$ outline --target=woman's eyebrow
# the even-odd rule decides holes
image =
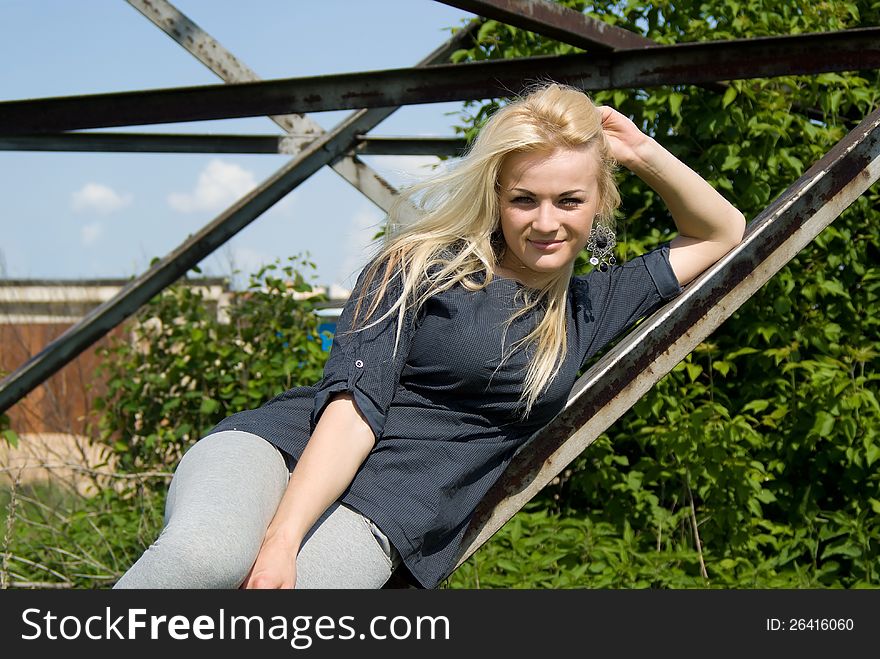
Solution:
[[[527,189],[518,187],[516,188],[509,188],[508,191],[511,192],[523,193],[528,195],[535,196],[535,193]],[[582,189],[573,189],[571,190],[565,191],[557,194],[556,196],[561,197],[579,193],[583,193],[586,192]]]

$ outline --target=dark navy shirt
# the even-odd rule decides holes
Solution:
[[[506,467],[517,449],[562,410],[583,364],[606,344],[682,290],[670,266],[668,244],[611,269],[571,278],[568,297],[567,354],[556,377],[537,400],[529,416],[523,420],[520,396],[531,350],[510,350],[510,346],[534,328],[541,312],[538,308],[508,324],[522,284],[499,276],[479,292],[457,286],[431,297],[415,319],[409,315],[398,338],[396,314],[361,331],[350,331],[356,299],[372,300],[370,291],[364,291],[363,272],[340,317],[322,380],[314,387],[291,388],[259,408],[234,414],[213,428],[211,432],[238,428],[264,437],[288,455],[291,468],[301,454],[322,411],[335,393],[349,392],[375,434],[377,442],[340,500],[373,520],[395,546],[408,569],[422,587],[433,588],[447,576],[457,562],[465,529],[478,503]],[[390,288],[373,318],[380,316],[400,293]]]

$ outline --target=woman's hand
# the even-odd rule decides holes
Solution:
[[[622,165],[628,169],[632,169],[637,166],[641,158],[639,151],[650,139],[627,117],[609,106],[598,106],[602,121],[602,127],[614,158]]]
[[[254,564],[241,586],[240,589],[294,589],[296,581],[296,555],[298,550],[296,546],[278,539],[267,536],[264,540]]]

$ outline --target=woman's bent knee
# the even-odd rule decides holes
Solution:
[[[166,529],[124,576],[117,582],[116,588],[221,589],[237,588],[243,581],[254,562],[259,547],[218,538],[207,539],[193,533],[173,533]]]
[[[225,431],[206,436],[187,452],[178,466],[168,492],[165,527],[157,540],[119,581],[118,588],[235,588],[244,580],[259,550],[267,527],[286,488],[288,474],[284,458],[274,446],[257,435],[238,431]]]

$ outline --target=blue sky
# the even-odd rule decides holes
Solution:
[[[166,255],[246,192],[288,162],[284,155],[61,153],[0,151],[0,276],[10,278],[84,278],[129,277],[144,272],[153,257]],[[473,15],[430,0],[177,0],[173,4],[263,78],[280,78],[409,66],[417,62],[448,37],[448,29]],[[123,0],[0,0],[0,100],[7,100],[219,83],[216,76]],[[367,246],[384,217],[382,212],[336,173],[325,167],[200,264],[205,275],[230,275],[234,266],[249,273],[264,263],[307,251],[318,266],[317,283],[349,286],[365,260]],[[459,102],[403,107],[371,132],[377,135],[451,135]],[[280,134],[280,129],[266,117],[112,129],[118,131],[199,133]],[[414,174],[428,172],[432,157],[365,157],[365,161],[398,186]],[[325,128],[331,128],[347,111],[309,115]]]

